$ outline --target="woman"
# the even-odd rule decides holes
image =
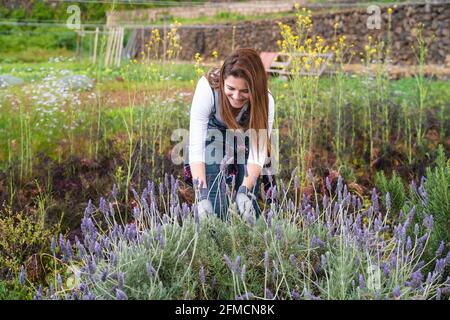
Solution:
[[[262,62],[257,52],[249,47],[236,50],[226,58],[221,68],[212,69],[198,81],[192,104],[190,115],[189,156],[189,162],[192,178],[197,181],[199,187],[196,191],[199,218],[202,219],[208,215],[214,213],[224,220],[227,216],[228,201],[225,190],[225,183],[234,187],[237,191],[235,201],[239,211],[247,219],[253,216],[259,217],[259,209],[255,198],[259,192],[261,172],[270,151],[269,139],[274,119],[274,99],[268,90],[267,75]],[[233,137],[228,144],[230,129],[236,130],[237,144]],[[256,134],[250,135],[250,139],[246,139],[242,132],[250,133],[254,128]],[[222,157],[221,161],[217,162],[217,155]],[[238,160],[245,157],[245,163]]]

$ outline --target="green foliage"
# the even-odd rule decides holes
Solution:
[[[54,227],[48,227],[45,223],[42,211],[32,211],[26,214],[22,212],[13,212],[7,205],[0,209],[0,278],[6,279],[10,279],[19,274],[22,265],[26,266],[29,264],[33,266],[35,273],[30,277],[35,279],[40,276],[38,268],[39,268],[39,259],[41,254],[49,251],[52,234],[55,230]]]
[[[391,211],[396,217],[399,212],[403,207],[405,203],[406,197],[404,186],[402,181],[395,171],[390,179],[386,178],[386,177],[383,171],[376,172],[375,181],[376,188],[380,191],[382,196],[381,198],[384,205],[386,208],[386,195],[389,191]]]
[[[76,32],[63,28],[40,28],[33,30],[24,30],[16,27],[7,34],[0,35],[0,41],[2,44],[0,51],[5,52],[19,52],[27,50],[31,48],[50,49],[56,49],[61,48],[74,49],[76,41]]]
[[[437,152],[437,156],[434,169],[429,167],[426,170],[426,178],[421,186],[417,190],[411,186],[410,191],[410,206],[416,206],[417,209],[416,220],[419,224],[427,215],[431,214],[434,220],[433,229],[429,240],[428,255],[433,255],[441,241],[450,242],[450,163],[446,157],[443,146],[439,145]]]
[[[32,299],[32,296],[29,290],[18,282],[17,280],[6,281],[0,280],[0,300],[28,300]]]

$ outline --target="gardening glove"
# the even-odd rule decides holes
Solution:
[[[254,217],[256,214],[255,210],[253,206],[252,201],[249,196],[250,195],[251,196],[246,186],[240,186],[236,195],[236,202],[239,212],[242,214],[245,221],[249,221],[250,217]]]
[[[208,193],[208,189],[206,188],[200,188],[198,194],[197,198],[198,202],[197,206],[198,212],[199,221],[201,222],[205,220],[209,214],[213,214],[214,211],[211,202],[207,197]]]

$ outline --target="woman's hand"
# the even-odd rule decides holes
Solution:
[[[253,206],[252,201],[248,195],[248,191],[247,187],[243,186],[240,186],[236,195],[236,203],[239,211],[241,215],[242,214],[246,222],[249,218],[255,216],[256,214],[255,210]]]
[[[200,188],[198,193],[197,196],[197,200],[198,204],[197,205],[199,221],[201,222],[205,220],[211,213],[211,216],[214,212],[211,202],[208,198],[208,189],[206,188]]]

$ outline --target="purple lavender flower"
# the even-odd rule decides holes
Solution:
[[[158,242],[161,249],[164,249],[165,245],[164,235],[162,233],[161,229],[161,225],[162,224],[158,223],[156,232],[156,236],[155,238]]]
[[[57,254],[56,253],[56,244],[54,236],[53,236],[51,241],[51,245],[50,248],[53,255]]]
[[[401,209],[400,208],[398,220],[401,221],[402,221],[403,217],[403,210]]]
[[[164,185],[166,189],[169,189],[169,180],[167,172],[164,174]]]
[[[271,200],[276,200],[278,196],[278,192],[277,187],[275,184],[271,189]]]
[[[361,290],[364,289],[365,285],[364,280],[364,278],[362,274],[359,274],[359,280],[358,278],[359,282],[359,287]]]
[[[92,201],[93,200],[89,199],[87,207],[85,208],[84,217],[85,218],[87,219],[88,218],[95,212],[95,209],[92,203]]]
[[[133,216],[135,220],[140,220],[141,214],[141,209],[140,211],[139,206],[138,208],[137,206],[133,208]]]
[[[445,242],[443,241],[441,241],[439,246],[436,252],[436,256],[439,257],[442,255],[445,245]]]
[[[290,254],[289,258],[291,265],[295,267],[297,265],[297,261],[296,257],[292,254]]]
[[[434,272],[437,274],[441,274],[444,270],[446,265],[446,259],[437,259],[436,261],[435,268]]]
[[[305,297],[310,300],[321,300],[321,298],[312,294],[307,291],[305,293]]]
[[[408,281],[406,284],[412,288],[420,288],[422,284],[423,280],[423,276],[420,270],[417,271],[412,273],[411,276],[411,281]]]
[[[71,260],[73,256],[73,252],[71,242],[70,244],[70,240],[67,240],[65,247],[65,254],[67,261]]]
[[[280,224],[277,224],[276,229],[276,235],[277,241],[281,241],[281,228]]]
[[[384,263],[383,268],[383,272],[385,277],[388,278],[389,278],[390,274],[389,264],[388,263]]]
[[[272,217],[273,215],[272,210],[269,209],[267,216],[267,222],[268,228],[271,228],[272,226]]]
[[[412,242],[410,236],[407,237],[406,246],[406,251],[409,252],[411,251],[412,247]]]
[[[294,289],[291,290],[291,295],[294,300],[300,300],[301,298],[299,293]]]
[[[439,288],[437,288],[436,293],[436,300],[441,300],[441,298],[442,290]]]
[[[415,271],[420,270],[424,267],[425,263],[423,260],[421,261],[414,267],[413,271]]]
[[[159,187],[159,193],[161,196],[164,195],[164,187],[163,182],[160,182]]]
[[[234,270],[233,265],[233,264],[228,256],[229,255],[224,254],[224,258],[225,262],[230,269],[231,270],[233,271]]]
[[[280,189],[282,193],[282,196],[286,195],[286,187],[284,182],[281,178],[280,180]]]
[[[116,288],[116,299],[119,300],[128,300],[128,299],[127,295],[123,291],[118,288]]]
[[[340,190],[341,191],[343,183],[342,178],[339,174],[338,179],[338,180],[336,188],[336,192],[337,194]]]
[[[104,282],[105,282],[108,276],[109,272],[109,271],[106,267],[106,269],[102,271],[101,276],[101,281]]]
[[[249,300],[253,298],[254,296],[255,295],[251,292],[247,292],[243,294],[244,295],[238,296],[236,298],[236,300]]]
[[[205,283],[205,273],[204,268],[205,267],[201,266],[199,272],[199,276],[201,284],[204,285]]]
[[[113,185],[112,195],[114,199],[117,199],[118,193],[118,189],[116,184]]]
[[[245,282],[246,270],[247,272],[246,267],[246,265],[244,264],[241,271],[241,278],[243,282]]]
[[[64,254],[65,250],[65,242],[62,234],[60,232],[59,237],[59,245],[61,252],[63,252]]]
[[[273,293],[269,290],[271,289],[265,288],[265,294],[267,298],[268,299],[273,300],[274,298]]]
[[[100,212],[104,215],[105,218],[108,218],[109,210],[109,208],[106,200],[102,197],[101,197],[99,201],[99,208]]]
[[[418,239],[418,243],[422,245],[427,239],[428,237],[428,233],[425,233],[423,236]]]
[[[76,245],[79,259],[83,259],[87,253],[85,247],[84,249],[83,243],[82,245],[78,239],[76,239]]]
[[[414,233],[416,237],[418,236],[419,232],[419,226],[416,222],[415,226]]]
[[[423,220],[423,224],[428,230],[432,230],[434,222],[434,220],[433,215],[429,214],[431,215],[425,215],[424,219]]]
[[[118,286],[119,288],[123,288],[124,286],[124,273],[122,272],[118,272],[117,277],[118,282]]]
[[[25,285],[26,280],[27,276],[26,271],[23,265],[21,267],[21,271],[19,277],[19,282],[21,285]]]
[[[445,261],[446,261],[446,265],[450,265],[450,251],[449,251],[446,256]]]
[[[233,265],[233,269],[234,273],[239,273],[240,265],[241,261],[241,257],[238,255],[236,258],[236,259]]]
[[[94,275],[96,270],[96,264],[94,258],[88,260],[88,270],[90,275]]]
[[[391,205],[390,193],[388,192],[387,191],[385,200],[386,202],[386,208],[389,212]]]
[[[310,241],[310,246],[313,247],[321,247],[325,246],[325,243],[315,235],[313,235]]]
[[[430,285],[432,283],[433,279],[432,273],[430,272],[428,272],[426,282],[427,285]]]
[[[378,212],[379,210],[378,195],[375,188],[373,188],[372,191],[372,205],[375,212]]]
[[[401,293],[400,286],[398,285],[394,288],[393,293],[393,295],[395,299],[399,299],[401,295]]]
[[[331,194],[331,192],[332,188],[330,180],[328,176],[326,178],[326,187]]]
[[[60,290],[61,290],[63,285],[62,283],[62,279],[60,274],[58,274],[57,277],[57,289]]]
[[[147,262],[146,265],[146,270],[147,274],[149,277],[150,278],[156,277],[157,272],[156,271],[152,264],[149,262]]]
[[[33,300],[43,300],[43,289],[41,284],[40,284],[36,293],[34,297],[33,296]]]
[[[298,178],[296,175],[294,178],[294,190],[298,190],[299,186]]]

